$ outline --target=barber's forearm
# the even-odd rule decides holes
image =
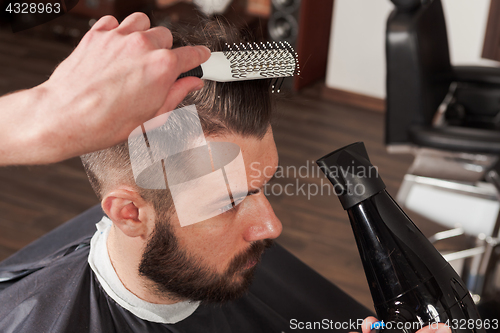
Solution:
[[[64,124],[54,124],[61,117],[53,117],[52,115],[64,112],[62,105],[58,105],[58,101],[53,99],[48,89],[43,85],[29,89],[16,92],[0,98],[0,166],[28,164],[43,164],[57,162],[73,156],[63,156],[67,149],[60,149],[67,144],[79,144],[75,141],[71,141],[71,121]],[[79,106],[75,103],[71,106],[74,110]],[[71,151],[76,152],[75,147]]]
[[[0,98],[0,157],[0,165],[24,164],[24,159],[33,157],[32,153],[26,154],[27,150],[35,153],[36,149],[32,144],[36,135],[34,131],[33,121],[26,121],[26,118],[33,109],[33,106],[38,104],[37,102],[42,98],[40,91],[33,89],[24,90],[9,94]]]
[[[150,20],[144,13],[134,13],[118,24],[117,20],[109,15],[101,18],[82,39],[72,54],[59,65],[49,79],[39,86],[0,98],[0,165],[51,163],[112,146],[124,141],[137,126],[160,114],[173,110],[185,97],[188,93],[202,87],[204,83],[197,77],[188,77],[177,80],[180,74],[198,66],[210,57],[211,52],[204,46],[189,46],[172,49],[172,34],[166,27],[150,28]]]

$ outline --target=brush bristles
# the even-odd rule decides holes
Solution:
[[[244,78],[250,73],[257,73],[264,78],[279,78],[288,77],[300,74],[297,54],[289,43],[279,41],[281,42],[252,43],[226,44],[226,48],[223,52],[226,57],[231,63],[231,73],[234,78]]]

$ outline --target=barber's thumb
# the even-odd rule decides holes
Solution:
[[[378,319],[372,316],[368,316],[370,317],[365,318],[362,324],[362,333],[370,333],[371,331],[371,325],[376,322],[378,321]]]
[[[199,46],[196,46],[202,54],[202,63],[208,60],[211,56],[211,50],[206,47],[201,45],[197,45]]]
[[[203,80],[195,77],[186,77],[176,81],[171,87],[168,93],[164,105],[157,111],[156,115],[162,114],[173,110],[180,104],[189,93],[196,91],[200,89],[204,86]]]

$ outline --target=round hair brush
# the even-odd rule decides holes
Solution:
[[[212,52],[211,56],[206,62],[195,68],[187,72],[181,74],[179,78],[190,76],[194,76],[203,79],[221,82],[239,81],[259,79],[276,79],[273,85],[274,87],[279,79],[300,74],[297,54],[289,43],[285,41],[279,42],[226,44],[223,52]]]

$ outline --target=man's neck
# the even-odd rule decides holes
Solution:
[[[179,301],[166,297],[162,297],[150,292],[148,286],[152,286],[152,282],[140,276],[138,270],[144,247],[144,242],[139,237],[131,238],[124,235],[113,225],[111,228],[107,241],[108,254],[112,265],[118,277],[126,289],[141,299],[150,303],[159,304],[173,304]]]

